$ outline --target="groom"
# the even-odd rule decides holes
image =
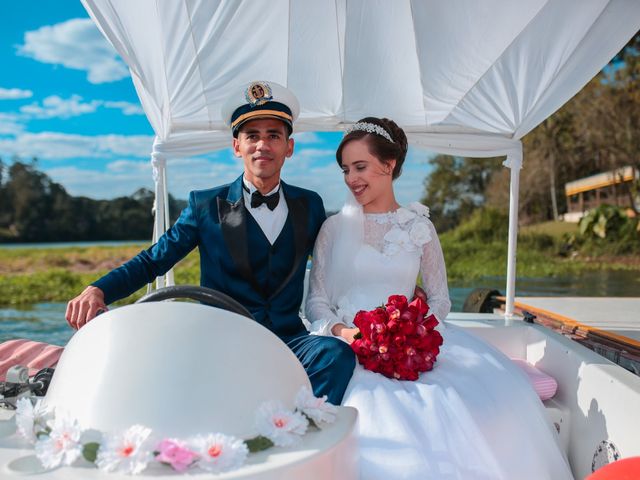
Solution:
[[[228,99],[222,109],[223,119],[231,126],[233,153],[244,161],[244,173],[230,184],[190,193],[188,204],[175,224],[150,248],[98,280],[69,302],[66,317],[71,327],[80,328],[108,304],[129,295],[167,271],[197,246],[200,251],[201,285],[220,291],[236,299],[250,311],[258,322],[276,334],[294,353],[305,368],[317,396],[326,395],[331,403],[339,405],[356,363],[349,345],[336,338],[309,335],[299,317],[306,263],[325,215],[322,200],[316,193],[286,184],[279,179],[285,159],[293,155],[294,141],[290,136],[299,111],[298,101],[290,90],[273,82],[251,82]]]

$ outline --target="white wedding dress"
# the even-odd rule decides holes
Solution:
[[[557,480],[573,478],[558,443],[556,433],[545,415],[544,407],[521,370],[499,351],[463,329],[440,325],[439,329],[445,340],[433,370],[422,374],[416,382],[392,380],[357,365],[344,397],[343,404],[357,408],[359,412],[360,476],[366,480],[418,479]],[[393,294],[403,294],[411,299],[419,271],[431,310],[441,322],[450,310],[444,261],[436,232],[428,217],[428,209],[419,203],[392,213],[361,215],[364,234],[350,249],[351,262],[332,253],[345,229],[338,214],[329,218],[322,227],[315,246],[306,313],[313,334],[331,335],[331,327],[338,322],[351,325],[356,311],[374,309]],[[336,284],[341,285],[342,292],[335,292]],[[342,248],[348,248],[349,242],[342,242]]]

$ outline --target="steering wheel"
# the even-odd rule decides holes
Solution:
[[[241,304],[231,297],[221,292],[205,287],[193,285],[180,285],[178,286],[171,286],[158,289],[145,295],[136,301],[136,303],[142,303],[167,300],[169,299],[186,298],[202,302],[208,305],[220,308],[246,317],[255,320],[252,314]]]

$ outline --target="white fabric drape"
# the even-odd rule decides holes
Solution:
[[[296,131],[341,130],[366,115],[390,117],[408,131],[411,142],[441,152],[476,157],[506,155],[522,160],[519,140],[580,90],[640,28],[640,3],[636,0],[527,0],[455,0],[444,2],[416,0],[169,0],[81,0],[93,20],[128,65],[141,103],[157,137],[153,150],[169,160],[204,153],[228,146],[230,137],[219,112],[223,102],[240,84],[259,79],[274,81],[292,88],[300,100],[301,112]],[[517,206],[517,191],[512,183],[511,211]],[[515,257],[510,259],[509,275],[515,276]],[[519,168],[512,170],[512,179],[517,184]],[[515,241],[510,241],[510,253],[515,256]]]
[[[217,149],[228,136],[219,112],[222,102],[239,84],[257,79],[271,80],[291,87],[301,102],[299,130],[338,130],[366,115],[388,116],[410,130],[441,134],[468,131],[519,139],[569,99],[608,61],[640,27],[640,2],[633,0],[536,0],[516,2],[505,0],[430,2],[419,0],[270,0],[241,2],[233,0],[135,0],[82,0],[90,15],[129,66],[142,104],[161,144],[178,157],[193,154],[180,131],[199,144],[198,152]]]

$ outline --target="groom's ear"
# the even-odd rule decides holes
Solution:
[[[293,138],[291,137],[290,136],[287,140],[288,146],[287,150],[286,157],[289,158],[293,155],[294,149],[294,145],[295,143]]]
[[[239,143],[238,138],[235,138],[235,136],[232,140],[232,148],[233,152],[236,157],[241,157],[241,155],[239,149]]]

